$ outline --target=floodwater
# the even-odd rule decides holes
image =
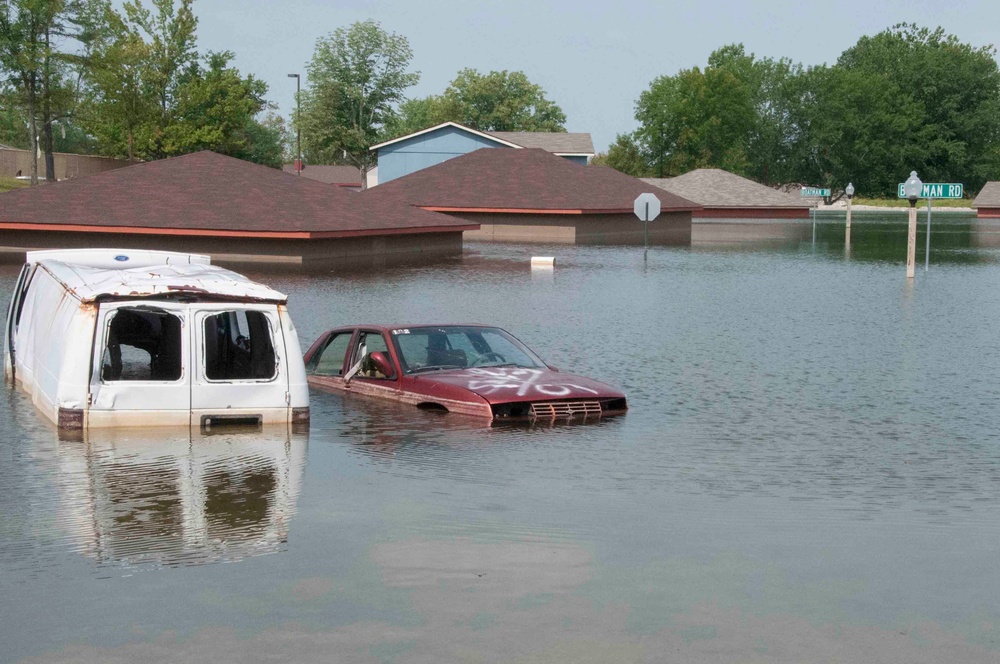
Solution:
[[[304,348],[326,327],[354,322],[489,322],[510,330],[552,364],[618,385],[631,397],[628,415],[596,423],[487,428],[481,422],[360,398],[313,392],[311,430],[216,435],[154,430],[91,434],[84,441],[62,440],[21,394],[5,388],[0,409],[0,661],[55,662],[211,661],[478,662],[997,662],[1000,656],[1000,249],[964,217],[942,217],[934,228],[930,270],[924,273],[922,232],[916,280],[906,284],[904,217],[856,219],[850,251],[845,248],[843,222],[824,220],[783,243],[662,248],[596,247],[470,244],[463,259],[433,266],[330,275],[253,274],[287,293]],[[6,303],[17,270],[0,267],[0,297]],[[531,270],[531,255],[555,255],[555,270]]]

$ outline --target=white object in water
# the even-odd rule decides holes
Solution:
[[[531,267],[553,267],[555,262],[555,257],[542,257],[536,256],[531,258]]]

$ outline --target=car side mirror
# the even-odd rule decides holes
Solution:
[[[380,373],[387,377],[393,377],[395,374],[395,370],[391,361],[382,351],[375,351],[370,354],[369,357],[372,363],[379,372]]]

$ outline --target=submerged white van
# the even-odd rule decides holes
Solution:
[[[31,251],[16,283],[6,319],[4,377],[27,391],[38,408],[62,428],[170,425],[189,425],[210,428],[225,424],[308,423],[308,389],[299,341],[286,307],[286,295],[211,263],[208,256],[170,252],[103,249]]]

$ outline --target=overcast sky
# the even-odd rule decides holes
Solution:
[[[460,69],[521,70],[566,112],[568,131],[592,133],[596,150],[604,151],[618,133],[635,129],[634,104],[639,94],[659,75],[672,75],[685,68],[704,65],[710,52],[725,44],[741,42],[758,57],[788,58],[807,65],[831,63],[863,34],[873,34],[902,21],[944,29],[976,47],[993,43],[1000,38],[1000,0],[910,0],[821,2],[810,0],[704,0],[700,2],[638,1],[605,2],[561,0],[336,0],[195,0],[200,50],[233,50],[237,68],[267,81],[270,98],[287,119],[293,111],[295,82],[287,73],[304,72],[318,39],[354,22],[374,18],[387,30],[407,37],[413,52],[412,69],[421,72],[420,83],[407,91],[409,98],[441,93]]]

